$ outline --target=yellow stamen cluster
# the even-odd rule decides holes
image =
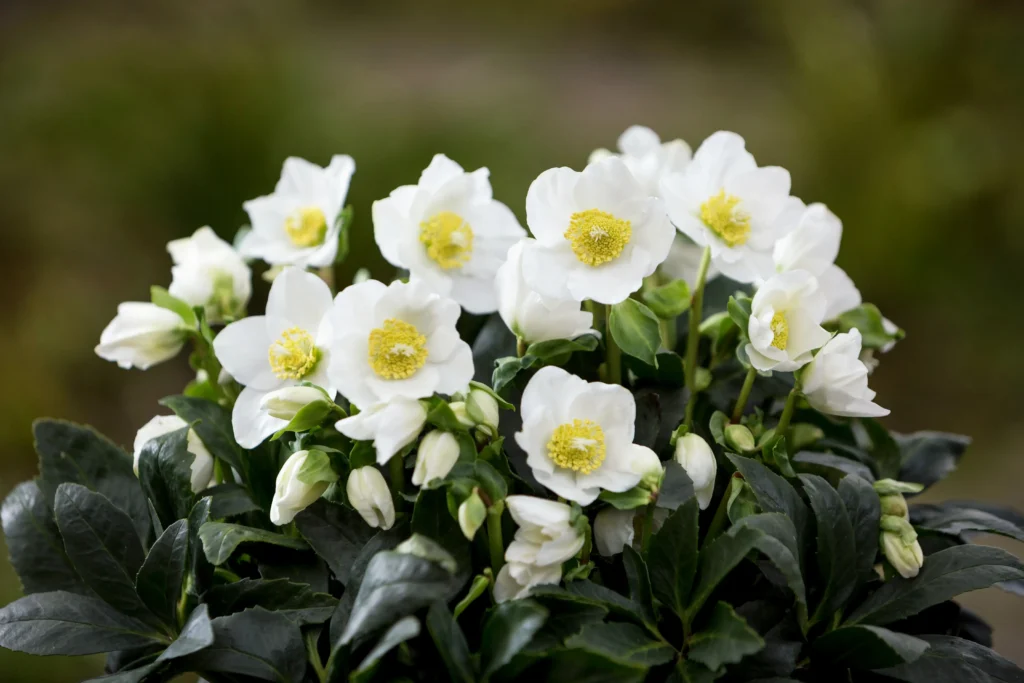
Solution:
[[[315,345],[312,335],[305,330],[298,327],[293,327],[283,331],[280,338],[269,347],[268,356],[271,369],[279,379],[301,379],[309,374],[315,367],[321,358],[321,352]]]
[[[701,205],[700,218],[718,237],[730,247],[740,246],[747,242],[751,230],[750,221],[750,215],[736,209],[741,199],[733,195],[727,195],[723,189],[717,194],[711,197]]]
[[[570,241],[572,250],[580,261],[594,267],[610,262],[619,256],[630,240],[632,232],[630,221],[620,219],[609,213],[596,209],[589,209],[584,211],[573,213],[570,219],[570,224],[563,236]]]
[[[775,312],[771,320],[770,327],[774,336],[771,345],[781,350],[785,350],[788,344],[789,328],[788,323],[784,315],[779,312]]]
[[[370,332],[368,357],[371,366],[376,374],[382,378],[390,380],[405,379],[412,376],[425,364],[428,353],[426,347],[427,340],[414,325],[394,318],[387,318],[380,328],[375,328]]]
[[[605,458],[606,450],[603,429],[593,421],[585,419],[574,419],[572,423],[561,424],[555,429],[547,445],[548,455],[552,462],[559,467],[569,469],[582,474],[589,474],[599,469]]]
[[[285,229],[289,238],[294,245],[302,248],[317,246],[323,243],[328,228],[325,214],[317,207],[313,206],[301,207],[285,219]]]
[[[459,269],[469,261],[472,254],[474,233],[470,225],[456,213],[445,211],[437,214],[420,224],[420,242],[425,246],[428,257],[445,270]]]

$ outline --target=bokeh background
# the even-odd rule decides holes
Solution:
[[[74,2],[6,0],[0,4],[0,413],[0,495],[36,472],[29,425],[35,416],[58,416],[92,424],[122,444],[130,444],[136,429],[158,411],[157,398],[178,392],[189,377],[184,357],[145,373],[120,370],[91,353],[101,331],[123,299],[146,300],[150,284],[169,284],[167,242],[208,223],[228,239],[245,220],[240,202],[271,190],[286,155],[301,155],[324,165],[333,153],[350,153],[358,163],[350,197],[356,208],[352,256],[342,270],[346,279],[362,264],[381,277],[391,273],[374,247],[368,206],[400,184],[413,183],[433,153],[443,151],[469,168],[489,166],[495,193],[523,218],[526,187],[540,171],[556,165],[582,166],[592,148],[611,145],[627,124],[642,123],[696,145],[717,128],[740,131],[759,161],[791,169],[795,195],[829,204],[847,228],[840,261],[870,299],[909,333],[871,380],[895,430],[934,428],[975,436],[961,469],[930,497],[979,497],[1024,508],[1022,440],[1024,200],[1024,4],[1008,0],[835,0],[675,2],[519,0],[501,4],[444,0],[368,3],[158,2]],[[996,624],[996,649],[1024,665],[1024,601],[993,589],[970,595],[965,602]],[[7,683],[79,681],[100,670],[101,660],[42,659],[0,651],[0,678]],[[18,583],[0,547],[0,605],[19,596]]]

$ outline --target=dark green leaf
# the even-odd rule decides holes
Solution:
[[[671,510],[676,510],[686,502],[694,498],[694,494],[692,482],[683,467],[676,460],[670,460],[664,463],[664,474],[655,505],[656,507]]]
[[[212,455],[226,462],[245,477],[244,450],[235,442],[231,420],[231,411],[210,400],[181,396],[169,396],[159,402],[170,409],[179,417],[189,424]]]
[[[1024,528],[1004,518],[983,510],[973,509],[954,503],[949,503],[931,506],[914,506],[911,511],[911,518],[919,528],[957,536],[974,532],[994,533],[1024,542]]]
[[[210,513],[212,519],[221,520],[226,518],[260,510],[243,486],[235,483],[225,483],[205,490],[202,494],[204,498],[210,498],[212,502]]]
[[[689,641],[688,658],[695,660],[714,671],[726,664],[737,664],[743,657],[759,652],[766,644],[759,634],[748,626],[745,620],[734,612],[731,606],[724,602],[718,602],[715,607],[704,629],[694,634]]]
[[[745,337],[749,326],[749,319],[751,312],[752,301],[749,297],[743,296],[739,297],[731,296],[727,303],[727,312],[729,317],[738,328]]]
[[[354,218],[354,211],[352,205],[348,204],[339,214],[336,223],[338,226],[338,246],[335,257],[334,263],[342,263],[350,252],[350,231]]]
[[[568,583],[565,587],[543,585],[531,589],[531,597],[548,605],[552,601],[562,601],[571,602],[576,604],[603,608],[623,618],[641,624],[648,625],[644,620],[640,605],[620,594],[606,587],[589,580],[579,580]]]
[[[879,310],[874,304],[865,303],[840,315],[837,321],[837,328],[839,332],[847,332],[851,329],[856,328],[860,331],[864,348],[871,349],[879,349],[894,341],[898,341],[905,336],[901,329],[892,334],[886,331],[883,317]]]
[[[157,679],[146,679],[164,666],[164,662],[155,662],[155,661],[137,668],[120,671],[116,673],[86,680],[84,683],[140,683],[145,680],[159,680]]]
[[[214,586],[204,594],[203,599],[215,617],[223,616],[255,607],[278,613],[300,626],[325,623],[331,616],[339,601],[328,594],[314,592],[308,585],[290,582],[286,579],[265,580],[261,579],[243,579],[233,583]]]
[[[170,311],[180,316],[184,324],[189,327],[195,328],[198,321],[195,313],[192,307],[186,302],[171,295],[166,288],[156,286],[151,286],[151,300],[153,304]]]
[[[299,627],[282,615],[256,608],[211,620],[215,643],[185,658],[190,670],[206,670],[253,677],[279,683],[302,683],[307,665],[305,649]]]
[[[1012,555],[998,548],[973,545],[961,545],[949,548],[927,556],[918,576],[913,579],[893,578],[886,582],[850,615],[848,622],[882,625],[911,616],[930,606],[943,602],[959,594],[987,587],[1000,582],[1024,579],[1024,565]]]
[[[595,350],[598,345],[598,336],[591,334],[586,334],[571,340],[559,339],[537,342],[529,345],[525,355],[535,358],[543,362],[564,357],[574,352],[589,352]]]
[[[856,625],[843,627],[819,637],[813,644],[813,654],[815,658],[821,658],[838,667],[861,669],[877,669],[915,661],[928,649],[928,643],[920,639],[907,634],[894,632],[881,627],[866,625]]]
[[[189,529],[187,520],[178,520],[166,529],[153,545],[136,577],[136,590],[146,606],[166,624],[172,626],[177,626],[177,610],[188,566]]]
[[[872,456],[880,478],[898,478],[901,467],[901,449],[885,427],[875,419],[866,418],[859,421],[871,442],[870,452]]]
[[[582,631],[566,640],[566,646],[597,653],[619,662],[649,666],[655,666],[669,662],[676,656],[675,650],[667,643],[649,638],[640,628],[632,624],[622,623],[599,623],[585,626]]]
[[[495,675],[495,680],[503,683],[507,681],[535,681],[589,683],[639,683],[644,680],[647,670],[643,665],[618,662],[598,653],[578,648],[572,649],[558,649],[548,653],[529,655],[521,654]]]
[[[199,530],[199,537],[202,542],[204,552],[208,560],[215,565],[220,565],[227,561],[236,548],[242,543],[262,543],[275,545],[296,550],[308,550],[307,544],[300,539],[256,528],[221,522],[206,522]]]
[[[651,582],[646,564],[641,556],[631,546],[627,545],[623,548],[623,563],[630,592],[630,598],[642,607],[644,619],[652,623],[656,623],[657,619],[655,615]]]
[[[1013,663],[982,645],[952,636],[938,635],[923,635],[919,637],[931,646],[912,664],[905,664],[878,672],[888,677],[910,683],[1012,683],[1024,683],[1024,672]]]
[[[868,466],[843,456],[832,453],[824,453],[805,451],[801,451],[792,458],[792,465],[799,472],[815,474],[824,478],[834,486],[838,486],[839,481],[846,475],[855,475],[869,482],[876,480]]]
[[[900,448],[902,465],[898,479],[902,481],[920,483],[927,487],[943,479],[955,470],[959,461],[971,440],[966,436],[936,432],[925,431],[907,435],[893,435]]]
[[[484,626],[481,638],[481,674],[484,679],[488,678],[513,658],[530,640],[543,624],[548,615],[548,610],[535,601],[527,599],[506,602],[498,605],[491,613]]]
[[[530,652],[545,652],[562,646],[567,638],[580,632],[584,626],[602,622],[609,610],[601,605],[565,600],[549,599],[544,596],[531,595],[531,597],[549,609],[549,615],[543,626],[534,636],[526,650]]]
[[[191,489],[191,467],[195,457],[187,448],[187,438],[188,428],[183,428],[152,439],[143,446],[139,461],[139,479],[146,494],[153,505],[164,527],[179,519],[187,517],[197,499]]]
[[[28,481],[18,485],[4,500],[1,514],[5,539],[11,563],[19,577],[25,594],[54,591],[67,591],[85,594],[91,593],[75,571],[65,552],[62,540],[51,509],[35,481]]]
[[[458,683],[471,683],[475,680],[469,648],[464,635],[443,601],[436,601],[431,605],[427,615],[426,623],[428,630],[447,669],[450,679]]]
[[[815,515],[817,532],[816,537],[819,575],[825,584],[823,592],[811,621],[823,620],[842,608],[858,583],[858,553],[853,529],[842,498],[823,478],[813,475],[803,474],[799,475]]]
[[[157,662],[161,662],[183,657],[199,651],[213,644],[214,636],[212,624],[206,605],[200,605],[189,616],[180,633],[173,643],[158,657]]]
[[[686,280],[678,279],[663,285],[642,291],[642,297],[653,313],[661,319],[672,320],[688,310],[691,302],[690,290]]]
[[[636,300],[628,298],[612,307],[609,319],[609,331],[613,339],[623,352],[653,366],[657,366],[656,355],[661,342],[659,321],[656,315],[648,308]]]
[[[807,604],[805,584],[802,576],[799,558],[799,550],[796,532],[791,520],[781,513],[762,513],[745,517],[737,522],[733,528],[749,528],[761,532],[762,536],[755,541],[755,547],[769,559],[786,579],[788,585],[799,602]]]
[[[658,532],[652,536],[648,556],[649,568],[654,595],[665,605],[681,616],[685,613],[687,602],[698,564],[698,505],[695,497],[691,497],[665,520]]]
[[[316,553],[326,561],[334,574],[342,584],[347,584],[352,563],[363,546],[376,533],[376,529],[369,527],[358,513],[351,509],[329,503],[321,499],[298,514],[294,521],[299,531]]]
[[[201,548],[202,543],[199,534],[199,530],[210,518],[210,512],[212,505],[211,499],[205,498],[197,502],[191,511],[188,518],[189,536],[189,562],[193,579],[189,588],[190,595],[197,597],[209,586],[212,579],[214,570]]]
[[[412,531],[435,541],[455,559],[458,569],[455,579],[461,583],[468,579],[471,568],[467,544],[457,521],[449,511],[445,489],[420,490],[413,512],[411,523]],[[470,467],[475,471],[487,470],[500,480],[500,476],[488,463],[480,461]],[[482,466],[476,469],[476,465]]]
[[[754,459],[728,453],[727,456],[744,478],[753,491],[764,512],[781,512],[793,521],[801,547],[803,547],[809,521],[809,511],[800,496],[790,483]]]
[[[687,618],[692,621],[713,591],[732,569],[736,567],[757,544],[763,535],[762,531],[744,526],[733,526],[701,550],[699,557],[697,584],[690,596],[690,602],[686,610]]]
[[[631,510],[645,506],[651,502],[652,495],[650,490],[639,486],[637,486],[629,490],[621,493],[602,490],[599,496],[601,500],[608,503],[615,508],[621,510]]]
[[[277,440],[287,433],[294,433],[305,432],[321,425],[335,410],[334,405],[327,400],[325,395],[324,400],[314,401],[300,408],[286,425],[272,435],[271,440]]]
[[[857,572],[862,579],[871,572],[877,555],[880,517],[881,513],[878,495],[867,481],[855,475],[848,475],[841,480],[838,487],[838,492],[846,508],[853,530],[854,543],[857,553]]]
[[[370,681],[379,661],[392,649],[402,643],[419,635],[421,629],[419,621],[413,616],[407,616],[397,622],[387,630],[375,646],[366,656],[350,679],[354,683]]]
[[[431,425],[441,430],[456,434],[467,431],[467,427],[458,420],[454,412],[446,400],[438,396],[434,396],[426,400],[428,404],[426,422]]]

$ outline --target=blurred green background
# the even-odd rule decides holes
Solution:
[[[36,472],[29,423],[41,414],[90,423],[125,445],[158,409],[157,398],[177,392],[190,377],[184,358],[144,373],[120,370],[91,352],[120,300],[146,300],[149,285],[170,283],[166,242],[208,223],[229,239],[245,219],[240,202],[271,190],[285,155],[301,155],[324,165],[334,153],[350,153],[358,162],[350,196],[357,215],[345,279],[363,264],[382,277],[390,272],[373,245],[369,202],[415,179],[434,153],[444,151],[468,168],[489,166],[496,196],[523,217],[526,187],[541,170],[558,165],[582,166],[592,148],[611,145],[627,124],[642,123],[694,145],[717,128],[739,131],[759,161],[791,169],[795,195],[829,204],[847,227],[839,263],[908,335],[871,380],[895,430],[930,428],[972,434],[976,440],[960,470],[929,497],[980,497],[1024,508],[1021,407],[1024,255],[1024,3],[992,0],[630,2],[615,0],[377,3],[149,2],[7,2],[0,4],[0,293],[0,495]],[[995,590],[970,595],[965,601],[996,624],[996,649],[1024,664],[1024,601]],[[0,651],[0,676],[6,683],[78,681],[98,671],[102,660],[48,660]],[[18,582],[5,559],[0,559],[0,605],[19,596]]]

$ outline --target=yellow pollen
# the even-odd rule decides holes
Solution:
[[[718,194],[711,197],[701,205],[700,218],[718,237],[730,247],[740,246],[747,242],[751,228],[750,223],[750,215],[736,209],[741,199],[733,195],[727,195],[723,189]]]
[[[420,333],[414,325],[394,318],[387,318],[380,328],[373,329],[369,336],[369,349],[368,354],[370,365],[378,376],[391,380],[409,378],[425,364],[427,358],[426,337]]]
[[[579,261],[591,266],[599,266],[617,258],[631,239],[631,223],[627,220],[620,219],[609,213],[595,209],[589,209],[584,211],[573,213],[570,219],[570,224],[563,236],[571,242],[571,247]]]
[[[445,270],[459,269],[469,261],[472,253],[474,233],[470,225],[460,215],[444,210],[420,224],[420,242],[425,246],[428,257]]]
[[[299,209],[285,219],[285,229],[290,240],[296,247],[310,247],[317,246],[323,243],[328,228],[326,219],[322,211],[314,206],[307,206]]]
[[[774,336],[771,345],[781,350],[787,349],[789,330],[788,323],[784,315],[779,312],[775,312],[771,320],[770,327]]]
[[[314,340],[310,333],[298,327],[293,327],[283,331],[280,338],[269,347],[268,357],[271,368],[275,375],[281,379],[301,379],[309,374],[315,367],[321,358],[321,351],[314,345]]]
[[[566,468],[584,474],[589,474],[599,469],[605,458],[605,441],[602,427],[591,420],[574,419],[572,423],[564,423],[557,427],[547,445],[548,455],[552,462],[559,467]]]

